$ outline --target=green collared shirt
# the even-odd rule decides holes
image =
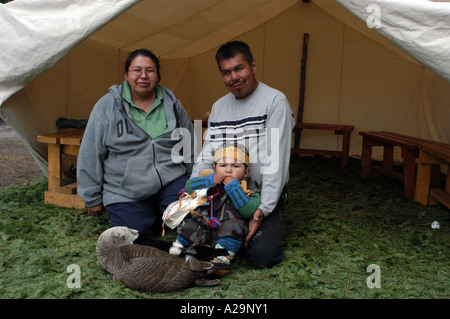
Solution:
[[[130,110],[133,121],[149,135],[153,140],[159,136],[168,132],[168,129],[166,116],[163,101],[163,93],[160,87],[158,86],[155,87],[156,96],[154,101],[148,113],[147,113],[133,102],[131,94],[131,90],[129,85],[126,80],[123,85],[122,96],[127,102],[131,105]]]

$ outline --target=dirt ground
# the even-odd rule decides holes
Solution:
[[[0,120],[0,190],[5,187],[14,184],[19,186],[43,176],[44,174],[36,163],[27,149],[12,128],[7,125],[4,121]]]

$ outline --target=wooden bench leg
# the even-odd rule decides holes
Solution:
[[[429,205],[428,204],[429,194],[429,190],[431,171],[431,165],[427,164],[421,163],[419,158],[417,173],[416,189],[415,190],[414,200],[425,206]],[[422,157],[422,151],[420,155]]]
[[[61,150],[59,144],[48,144],[48,191],[54,192],[58,192],[61,186]]]
[[[372,152],[372,146],[368,141],[366,137],[363,137],[362,152],[362,173],[361,171],[362,178],[370,178],[372,174],[371,172]]]
[[[430,198],[439,202],[445,206],[449,209],[450,209],[450,166],[448,166],[447,169],[447,173],[445,191],[439,188],[434,188],[430,189]]]
[[[348,164],[349,158],[350,140],[351,132],[345,131],[343,134],[342,154],[342,163],[341,165],[343,168],[347,166]]]
[[[404,193],[407,198],[413,198],[415,190],[416,182],[416,173],[415,160],[416,156],[414,151],[402,150],[404,164],[403,162],[404,184]]]
[[[421,150],[419,157],[416,186],[414,200],[425,206],[430,205],[437,204],[438,201],[430,196],[431,191],[429,190],[432,188],[438,189],[440,186],[440,169],[441,161],[426,153]],[[448,192],[447,189],[447,183],[446,185],[446,192]],[[447,174],[447,182],[449,178]]]
[[[441,185],[441,165],[439,164],[433,164],[429,166],[431,166],[430,179],[429,184],[430,194],[432,189],[440,189]],[[428,205],[436,205],[440,202],[434,198],[432,197],[434,196],[429,196],[428,199]]]
[[[392,170],[393,168],[393,154],[394,146],[392,145],[385,145],[383,148],[383,167],[387,169]]]
[[[446,179],[445,192],[449,194],[450,194],[450,165],[447,165],[447,174]]]

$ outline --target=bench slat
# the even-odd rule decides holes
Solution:
[[[419,148],[424,151],[436,157],[443,159],[448,162],[450,162],[450,145],[436,144],[426,143],[422,143],[424,144],[419,145]]]
[[[79,135],[84,133],[84,129],[75,129],[71,130],[67,130],[60,132],[48,134],[44,134],[37,136],[37,141],[41,143],[54,144],[58,144],[60,143],[60,139],[63,138],[69,137],[75,135]]]
[[[292,148],[291,151],[292,153],[299,154],[318,155],[335,156],[337,157],[342,156],[342,151],[323,150],[313,149],[296,148]]]
[[[437,144],[437,145],[442,144],[444,143],[432,140],[419,137],[405,135],[405,134],[398,133],[392,132],[381,131],[382,133],[397,137],[406,139],[417,142],[424,143]]]
[[[315,123],[311,123],[297,122],[295,125],[294,130],[307,129],[308,129],[331,130],[343,132],[348,131],[346,132],[350,132],[354,130],[354,126],[350,125],[330,124]]]
[[[412,140],[407,139],[390,135],[382,132],[376,132],[368,131],[370,132],[362,131],[358,133],[364,137],[371,139],[380,141],[385,143],[407,148],[410,149],[417,149],[418,147],[418,143]]]
[[[75,134],[77,135],[67,136],[60,138],[60,144],[69,145],[73,145],[80,146],[83,135],[84,134]]]

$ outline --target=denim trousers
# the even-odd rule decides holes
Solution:
[[[116,226],[125,226],[129,228],[134,229],[150,237],[156,237],[162,234],[162,214],[169,204],[180,199],[178,194],[185,186],[185,184],[188,179],[188,176],[183,176],[166,185],[155,194],[146,199],[137,201],[116,203],[108,205],[104,208],[108,211],[108,215],[113,227]]]

